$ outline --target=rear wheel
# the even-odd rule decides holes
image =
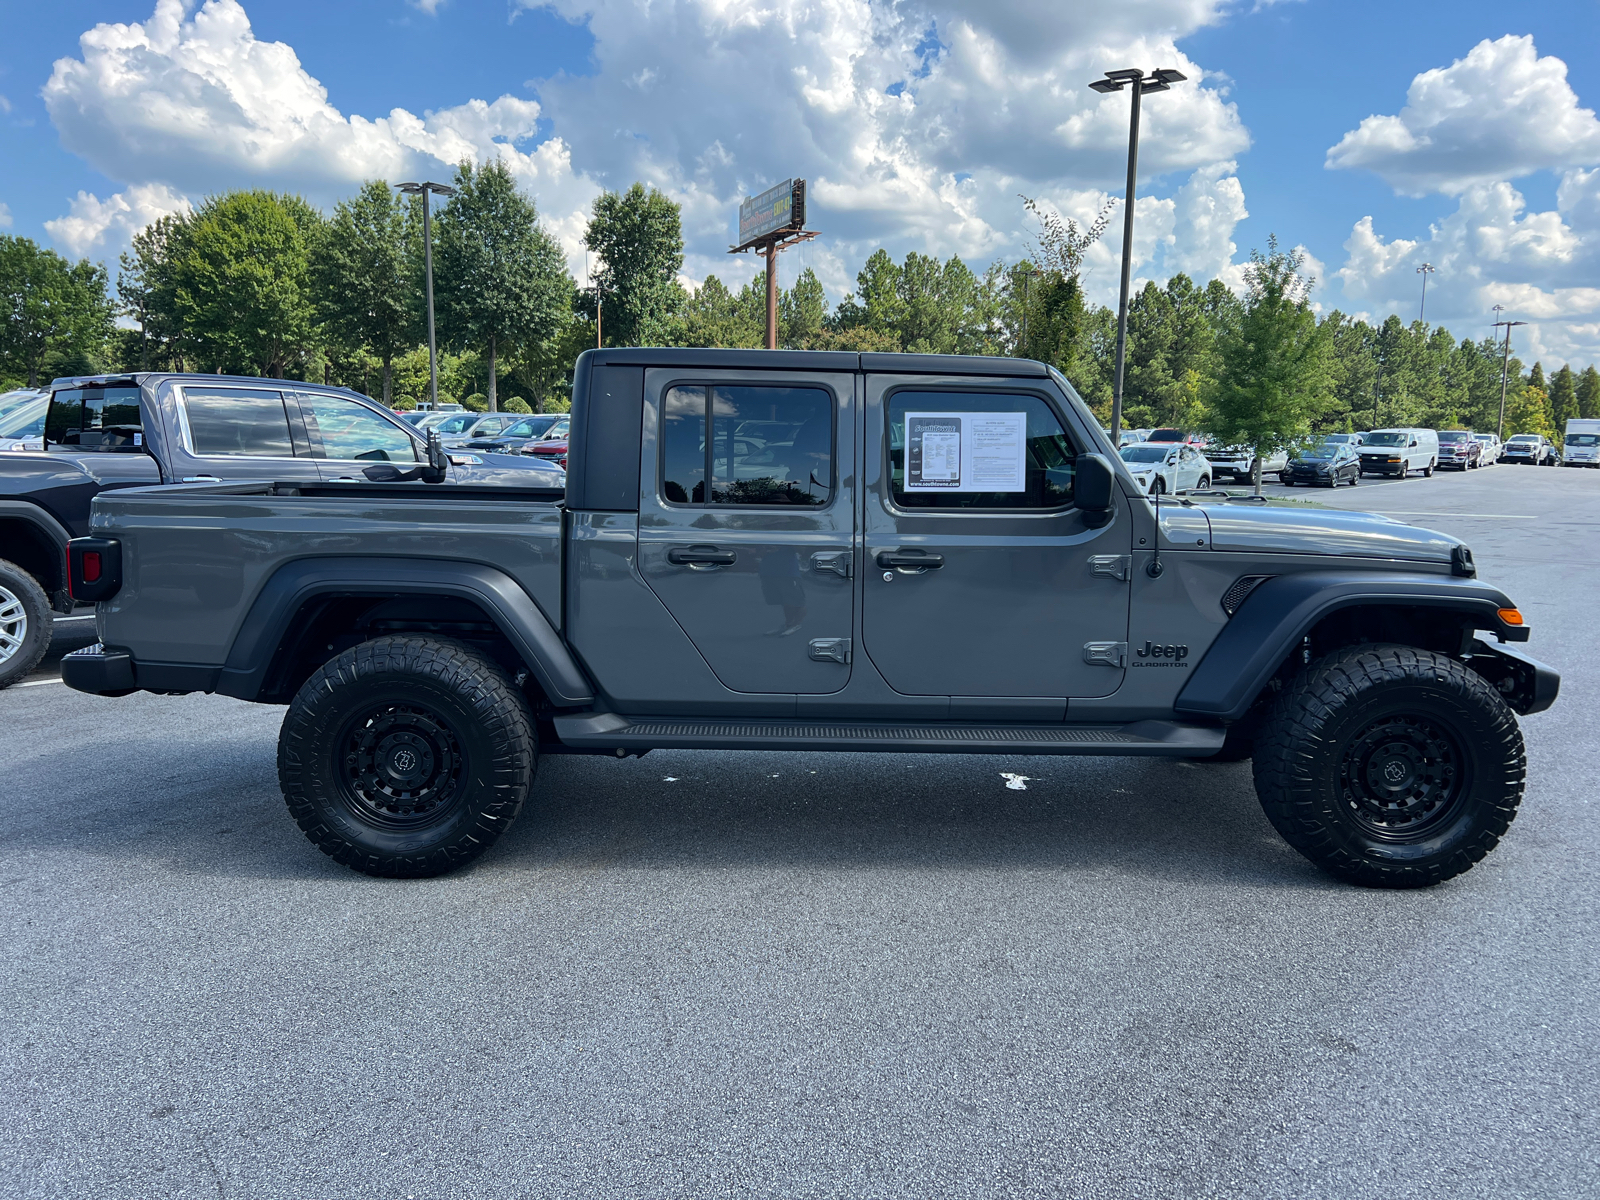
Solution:
[[[0,689],[28,676],[43,657],[51,641],[53,622],[48,597],[31,574],[13,563],[0,558]]]
[[[1432,459],[1429,463],[1423,470],[1422,473],[1424,477],[1431,478],[1434,472],[1436,464]]]
[[[309,677],[291,704],[279,737],[279,780],[290,812],[310,840],[336,861],[368,874],[390,878],[439,875],[471,861],[503,835],[521,809],[531,784],[537,749],[535,725],[523,697],[499,665],[463,643],[416,636],[395,636],[370,640],[337,656]]]
[[[1396,645],[1366,645],[1336,651],[1313,665],[1278,698],[1256,743],[1253,759],[1257,794],[1270,821],[1293,847],[1321,868],[1345,880],[1365,886],[1401,888],[1430,886],[1468,870],[1495,846],[1514,818],[1524,789],[1525,754],[1515,715],[1483,677],[1447,655]]]

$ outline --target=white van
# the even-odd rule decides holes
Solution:
[[[1584,419],[1574,418],[1566,423],[1563,454],[1563,466],[1600,467],[1600,419]]]
[[[1439,450],[1437,434],[1433,429],[1396,428],[1376,430],[1366,434],[1359,450],[1361,473],[1404,477],[1409,471],[1420,470],[1426,477],[1431,477],[1438,463]]]

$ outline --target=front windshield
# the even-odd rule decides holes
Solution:
[[[1487,443],[1491,441],[1494,435],[1484,434],[1475,434],[1474,439],[1480,442]]]
[[[1151,445],[1133,445],[1125,448],[1120,452],[1124,461],[1132,463],[1159,463],[1165,461],[1170,451],[1167,447]]]
[[[1326,436],[1324,441],[1328,443],[1350,443],[1355,441],[1357,435],[1350,433],[1343,434],[1331,434]]]
[[[48,398],[39,398],[31,402],[20,406],[0,417],[0,438],[30,438],[40,436],[43,432],[48,403]]]
[[[1472,439],[1472,435],[1465,431],[1451,431],[1438,433],[1438,439],[1441,444],[1451,444],[1464,443]]]
[[[1409,440],[1409,434],[1402,431],[1372,433],[1367,439],[1367,444],[1375,446],[1405,446]]]
[[[1571,434],[1566,440],[1567,446],[1591,446],[1600,445],[1600,434]]]
[[[1310,460],[1325,460],[1330,459],[1341,449],[1342,443],[1334,442],[1323,442],[1304,451],[1300,457]]]
[[[1509,441],[1520,444],[1537,444],[1539,441],[1539,435],[1529,435],[1526,434],[1513,436]]]
[[[1181,429],[1171,428],[1153,430],[1147,437],[1148,442],[1176,443],[1184,441],[1185,435]]]

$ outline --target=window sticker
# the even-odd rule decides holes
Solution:
[[[1026,413],[967,412],[966,413],[905,413],[906,460],[905,491],[1022,492],[1026,487]]]

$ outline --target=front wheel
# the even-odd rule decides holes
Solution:
[[[1493,849],[1513,821],[1524,790],[1526,762],[1521,734],[1512,710],[1485,679],[1450,656],[1405,646],[1373,644],[1341,649],[1316,662],[1278,697],[1254,748],[1256,791],[1270,822],[1297,851],[1326,871],[1351,883],[1373,887],[1406,888],[1430,886],[1466,871]]]
[[[500,666],[463,642],[402,635],[372,639],[340,654],[312,674],[293,699],[280,732],[278,762],[280,784],[290,812],[308,838],[331,858],[365,874],[397,878],[435,876],[466,864],[494,843],[509,827],[525,801],[534,771],[537,742],[534,723],[523,697]]]
[[[1203,476],[1198,480],[1197,490],[1201,490],[1208,489],[1211,485],[1211,478]]]
[[[53,630],[53,620],[48,598],[32,574],[13,563],[0,558],[0,689],[24,678],[37,666],[49,647]]]
[[[1153,495],[1161,495],[1165,493],[1165,488],[1164,479],[1157,475],[1153,480],[1148,494]]]

